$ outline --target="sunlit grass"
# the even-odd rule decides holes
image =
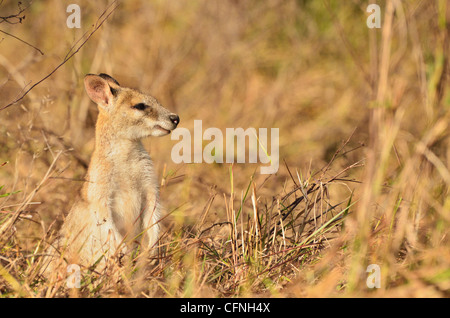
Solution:
[[[450,203],[448,188],[450,181],[448,59],[448,3],[443,0],[432,2],[382,2],[382,28],[369,30],[366,25],[366,1],[252,1],[230,2],[198,1],[134,1],[120,2],[120,7],[74,58],[17,105],[0,112],[0,293],[2,297],[221,297],[261,295],[275,297],[381,296],[386,297],[448,297],[450,253],[449,247]],[[83,271],[80,289],[67,289],[65,268],[60,268],[61,277],[50,282],[39,275],[42,255],[66,216],[81,186],[94,143],[93,134],[97,111],[82,89],[83,74],[102,72],[112,74],[120,83],[155,95],[164,106],[180,114],[181,126],[192,130],[194,120],[202,119],[204,127],[280,128],[280,169],[275,176],[260,175],[257,164],[174,164],[169,157],[174,142],[167,137],[146,141],[161,182],[161,199],[166,211],[157,253],[143,267],[139,253],[127,264],[114,259],[105,271],[97,272],[95,266]],[[82,28],[78,30],[65,27],[65,5],[57,0],[32,3],[22,24],[0,24],[1,29],[14,34],[43,50],[44,55],[6,35],[0,43],[0,103],[8,103],[30,82],[40,79],[60,63],[76,39],[90,29],[107,4],[82,1]],[[366,267],[377,263],[381,269],[381,289],[368,289]],[[0,12],[14,12],[18,5],[13,1],[0,4]],[[393,3],[399,3],[392,16],[387,9]]]

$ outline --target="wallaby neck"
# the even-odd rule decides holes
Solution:
[[[95,138],[95,145],[94,156],[111,163],[117,162],[122,164],[123,162],[128,160],[138,153],[142,152],[144,148],[140,139],[133,139],[125,138],[116,132],[117,130],[112,123],[110,123],[107,116],[101,112],[100,112],[96,127]]]
[[[105,122],[97,122],[96,132],[95,149],[91,159],[88,172],[86,177],[87,181],[83,194],[88,201],[97,197],[108,197],[111,184],[125,178],[135,178],[143,173],[141,165],[144,162],[151,165],[151,160],[148,153],[145,150],[140,139],[136,140],[132,140],[120,137],[115,134],[114,127]]]

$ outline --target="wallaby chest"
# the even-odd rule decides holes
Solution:
[[[154,209],[158,194],[156,184],[153,168],[153,164],[147,152],[139,146],[131,151],[125,158],[118,158],[113,165],[113,169],[111,181],[111,187],[112,191],[109,194],[109,198],[111,214],[115,223],[122,235],[131,234],[130,232],[135,232],[141,229],[141,222],[148,210]]]

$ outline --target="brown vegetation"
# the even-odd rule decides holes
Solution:
[[[277,297],[333,297],[337,296],[382,297],[449,297],[450,284],[449,222],[450,144],[449,46],[450,4],[446,1],[377,1],[382,9],[382,28],[370,30],[366,25],[366,1],[303,0],[233,1],[121,1],[115,11],[74,56],[17,103],[0,111],[0,293],[3,297],[110,296],[206,297],[263,295]],[[166,216],[161,223],[160,252],[143,275],[133,276],[128,268],[114,264],[104,272],[85,272],[80,289],[67,289],[63,281],[51,284],[37,274],[40,258],[52,232],[59,228],[80,190],[94,144],[94,124],[98,112],[85,93],[82,82],[85,73],[109,73],[123,84],[152,94],[181,117],[180,126],[192,130],[194,119],[201,119],[204,127],[280,128],[280,170],[273,176],[260,175],[257,164],[173,164],[169,153],[176,142],[167,138],[150,138],[146,142],[161,183],[161,194]],[[82,29],[66,28],[66,4],[58,0],[38,1],[18,7],[16,2],[0,2],[0,52],[0,109],[14,100],[29,87],[52,72],[65,58],[78,39],[89,32],[109,3],[81,1]],[[366,285],[368,264],[378,264],[381,269],[381,289],[369,289]]]

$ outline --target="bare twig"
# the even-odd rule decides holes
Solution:
[[[2,30],[0,30],[0,32],[14,38],[27,45],[33,48],[38,51],[41,55],[45,55],[44,54],[40,49],[33,45],[20,38],[15,36],[15,35],[9,33]]]
[[[21,21],[25,19],[25,15],[23,15],[23,12],[32,4],[30,3],[27,7],[23,8],[21,6],[22,2],[18,2],[18,4],[19,12],[8,16],[0,16],[0,23],[7,22],[5,23],[12,24],[16,24],[21,23],[23,22]],[[1,1],[0,4],[1,5],[3,1]]]
[[[103,24],[115,10],[119,6],[116,4],[117,0],[108,6],[105,10],[100,16],[95,25],[93,26],[94,28],[87,36],[81,44],[77,47],[72,47],[69,52],[61,63],[47,75],[27,89],[21,96],[17,98],[13,101],[0,109],[0,111],[5,109],[17,103],[23,99],[28,93],[38,85],[54,74],[57,70],[71,59],[87,42],[91,37]]]

